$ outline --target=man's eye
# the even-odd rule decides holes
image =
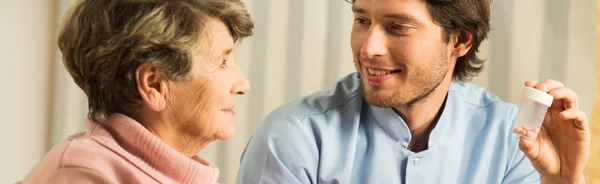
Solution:
[[[361,18],[355,18],[355,22],[357,22],[359,24],[363,25],[367,25],[370,23],[366,20]]]
[[[395,30],[401,31],[406,29],[409,27],[398,24],[394,24],[391,28]]]

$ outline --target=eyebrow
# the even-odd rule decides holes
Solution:
[[[358,13],[365,14],[366,12],[366,10],[362,8],[359,8],[355,6],[352,6],[352,10],[354,13]]]
[[[231,54],[233,50],[233,48],[229,47],[231,48],[228,48],[224,50],[221,52],[221,56],[225,56]]]
[[[406,14],[401,14],[391,13],[389,14],[384,14],[384,17],[389,18],[396,19],[400,20],[413,22],[418,23],[417,19],[414,17],[410,15]]]
[[[384,17],[389,18],[396,19],[400,20],[413,22],[418,23],[417,19],[414,17],[410,15],[402,13],[388,13],[384,14]],[[367,14],[367,12],[365,9],[354,6],[353,5],[352,10],[354,13],[363,14]]]

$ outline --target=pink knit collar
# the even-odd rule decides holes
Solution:
[[[102,145],[120,155],[154,179],[161,183],[169,183],[173,182],[180,183],[216,183],[219,175],[218,168],[206,160],[196,155],[195,157],[189,158],[168,145],[161,140],[136,121],[122,114],[113,114],[110,118],[110,125],[103,126],[88,119],[86,121],[86,134]],[[203,164],[208,162],[208,165]]]

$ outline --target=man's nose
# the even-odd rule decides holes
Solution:
[[[369,58],[373,58],[380,57],[387,54],[386,41],[386,36],[384,31],[379,28],[375,27],[371,27],[367,33],[363,45],[361,49],[361,56]]]

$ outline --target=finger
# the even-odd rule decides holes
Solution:
[[[528,80],[525,82],[525,86],[534,88],[534,87],[540,83],[539,81],[535,80]]]
[[[563,120],[574,120],[574,125],[581,130],[585,130],[589,129],[589,125],[587,122],[587,117],[583,111],[578,109],[567,109],[559,114],[560,118]]]
[[[546,79],[534,87],[537,89],[544,92],[547,92],[557,88],[561,88],[564,87],[564,84],[555,80],[550,79]]]
[[[519,147],[522,152],[531,160],[535,160],[535,158],[537,158],[539,154],[539,146],[537,142],[537,141],[534,140],[523,136],[520,136]]]
[[[564,103],[561,105],[563,105],[565,109],[569,109],[573,108],[578,109],[578,97],[576,93],[570,89],[568,88],[562,87],[564,88],[559,88],[549,91],[548,93],[553,96],[555,100],[563,100]]]

